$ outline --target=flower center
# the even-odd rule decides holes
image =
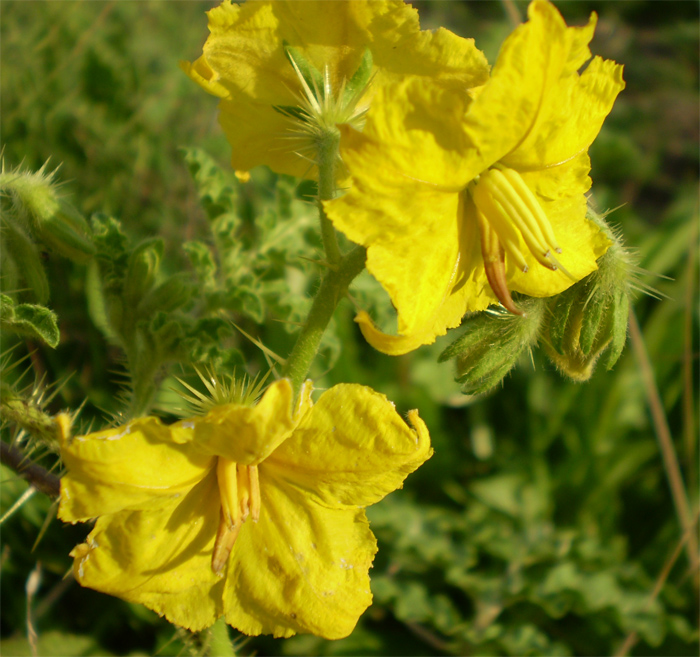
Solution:
[[[550,222],[538,200],[517,171],[500,165],[496,165],[482,174],[468,188],[474,202],[481,236],[481,249],[488,281],[495,295],[505,308],[515,314],[523,314],[516,307],[508,290],[505,273],[505,254],[525,273],[529,270],[521,247],[523,242],[539,264],[553,271],[560,270],[575,281],[553,254],[563,252],[558,245]]]
[[[219,456],[217,463],[217,475],[221,504],[221,515],[213,552],[211,565],[213,572],[217,575],[221,575],[243,524],[249,516],[255,523],[259,520],[261,503],[258,468],[254,465],[242,465]]]

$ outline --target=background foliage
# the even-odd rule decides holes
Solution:
[[[681,535],[638,361],[630,345],[613,372],[600,371],[586,384],[566,383],[536,350],[489,396],[463,397],[449,364],[435,361],[449,340],[397,359],[370,350],[352,322],[353,305],[344,301],[327,336],[314,374],[321,388],[341,381],[365,383],[386,394],[402,412],[417,406],[430,427],[436,454],[400,491],[368,511],[380,548],[372,573],[375,601],[349,639],[335,642],[304,636],[281,642],[264,637],[243,642],[239,654],[417,654],[598,655],[627,650],[638,655],[697,655],[697,577],[679,543]],[[31,336],[20,340],[3,334],[4,381],[25,392],[40,380],[48,413],[83,405],[82,426],[99,426],[123,410],[124,356],[104,317],[128,291],[128,271],[149,258],[153,294],[177,272],[178,288],[123,325],[152,337],[158,375],[165,377],[157,404],[165,418],[177,414],[174,374],[192,381],[192,362],[231,370],[246,363],[251,374],[267,366],[260,351],[231,326],[231,321],[281,355],[287,355],[318,278],[312,261],[320,252],[310,185],[259,170],[248,184],[239,183],[228,167],[228,147],[216,122],[216,99],[206,96],[179,71],[176,60],[196,58],[206,35],[205,2],[4,2],[0,9],[0,125],[6,168],[60,166],[61,193],[93,222],[102,272],[112,272],[112,292],[100,293],[96,264],[80,265],[46,249],[42,255],[50,283],[50,306],[57,314],[61,343],[53,350]],[[697,425],[692,384],[697,381],[698,71],[698,4],[690,2],[571,2],[558,5],[569,23],[582,24],[593,9],[600,15],[593,52],[625,64],[626,87],[592,149],[594,202],[599,209],[618,208],[612,216],[634,248],[660,298],[641,297],[635,307],[693,509],[697,509]],[[80,587],[64,576],[71,564],[68,552],[87,535],[87,526],[62,526],[47,498],[36,493],[2,523],[2,654],[30,654],[26,621],[29,604],[41,655],[152,654],[202,654],[201,638],[182,633],[146,609]],[[525,3],[419,2],[424,27],[446,26],[477,41],[491,62],[512,26],[512,11],[524,15]],[[386,313],[386,301],[365,274],[350,290],[355,301]],[[3,516],[24,493],[27,485],[3,466],[1,500]],[[25,583],[40,562],[42,577],[38,591],[27,599]],[[48,466],[56,460],[44,447],[33,454]],[[15,439],[14,427],[3,427],[3,441]]]

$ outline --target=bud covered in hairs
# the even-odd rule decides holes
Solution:
[[[631,291],[639,286],[634,282],[639,271],[633,258],[622,242],[621,236],[609,227],[602,216],[595,213],[589,208],[588,217],[596,223],[612,242],[608,250],[598,261],[598,269],[559,295],[550,300],[541,338],[545,351],[562,373],[576,381],[585,381],[591,377],[598,359],[604,355],[603,362],[607,370],[611,369],[620,357],[626,341]]]
[[[466,318],[462,325],[466,330],[459,338],[443,351],[438,360],[442,362],[451,359],[455,359],[456,371],[456,380],[463,384],[462,391],[466,394],[477,394],[485,392],[496,386],[515,365],[523,353],[536,345],[541,326],[545,316],[546,300],[534,298],[524,298],[518,303],[524,315],[515,315],[504,311],[494,310],[478,313]]]

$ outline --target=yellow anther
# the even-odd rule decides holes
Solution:
[[[246,519],[250,516],[255,523],[260,518],[261,500],[258,467],[239,464],[219,456],[217,463],[217,474],[221,503],[220,523],[213,550],[211,566],[214,573],[218,575],[222,573],[241,528]]]
[[[235,462],[219,456],[217,463],[217,477],[222,508],[222,516],[227,526],[231,529],[241,524],[241,515],[238,496],[237,466]]]
[[[243,521],[246,520],[250,512],[250,480],[248,467],[244,465],[238,465],[238,496],[240,512]]]
[[[493,169],[488,171],[480,177],[479,186],[484,186],[486,191],[503,210],[507,221],[515,227],[521,235],[530,251],[540,264],[547,266],[551,264],[544,260],[545,256],[550,250],[538,225],[532,214],[510,185],[501,171]]]
[[[499,302],[510,312],[517,315],[524,315],[515,305],[507,285],[504,260],[504,250],[499,237],[489,222],[478,209],[477,214],[479,223],[482,255],[487,279],[491,288]]]
[[[254,522],[258,521],[260,516],[261,500],[258,467],[256,466],[248,466],[248,471],[250,486],[250,505],[249,503],[251,517]]]
[[[550,222],[538,200],[517,171],[498,164],[483,173],[472,187],[471,193],[477,207],[496,232],[504,249],[518,267],[527,272],[527,266],[520,248],[520,237],[524,241],[528,249],[539,264],[553,271],[560,270],[569,277],[575,280],[571,275],[558,261],[552,252],[561,253],[561,249],[558,245]]]
[[[211,566],[212,570],[217,576],[221,575],[230,555],[243,523],[238,523],[235,527],[230,528],[224,517],[223,511],[222,511],[218,530],[212,555]]]
[[[550,222],[536,197],[527,185],[520,174],[516,171],[512,169],[504,167],[498,167],[499,169],[510,183],[513,189],[526,204],[535,218],[538,225],[543,234],[545,241],[555,252],[560,253],[563,251],[559,247]]]
[[[486,184],[482,184],[481,178],[472,191],[472,196],[477,209],[477,214],[480,214],[480,226],[484,221],[488,223],[498,236],[502,246],[515,263],[522,271],[526,272],[528,267],[520,248],[519,234],[509,216],[499,204],[495,202],[490,192],[490,187]]]

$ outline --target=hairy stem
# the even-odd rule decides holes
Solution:
[[[334,199],[336,188],[335,181],[336,163],[338,159],[338,154],[340,139],[340,131],[335,127],[326,133],[317,145],[317,161],[319,173],[318,189],[319,212],[321,227],[321,235],[328,262],[332,265],[337,265],[342,257],[337,241],[335,229],[324,211],[322,201]]]
[[[364,269],[366,254],[364,247],[358,246],[342,257],[336,269],[329,269],[324,278],[317,293],[305,324],[289,357],[286,362],[283,374],[291,379],[295,391],[299,391],[313,361],[326,328],[340,300],[345,295],[352,280]]]
[[[0,462],[16,472],[40,492],[52,498],[58,498],[60,491],[60,480],[61,479],[44,468],[28,460],[26,456],[19,449],[4,442],[0,441]]]

